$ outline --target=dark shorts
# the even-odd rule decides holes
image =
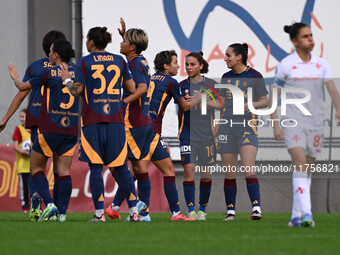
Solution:
[[[152,129],[152,125],[148,125],[148,126],[136,128],[128,128],[124,131],[126,131],[126,136],[128,147],[128,159],[147,160],[149,159],[150,143],[152,142],[151,138],[153,134]]]
[[[249,126],[247,120],[245,126],[236,124],[231,127],[229,124],[221,125],[219,130],[219,134],[217,138],[218,143],[217,148],[217,152],[221,154],[227,153],[238,154],[240,150],[243,146],[250,145],[254,146],[258,149],[258,144],[257,131],[255,127]],[[255,123],[250,125],[255,126]],[[242,121],[237,121],[240,122]]]
[[[30,128],[31,130],[31,148],[33,145],[34,141],[38,134],[38,126],[34,126]]]
[[[37,152],[46,156],[47,157],[52,157],[54,153],[58,156],[73,156],[74,154],[77,142],[77,136],[72,136],[60,134],[39,134],[39,133],[35,136],[35,140],[34,140],[32,149]]]
[[[152,161],[156,161],[161,160],[166,158],[170,158],[170,155],[168,149],[161,136],[160,135],[160,134],[152,132],[152,136],[150,138],[151,143],[150,144],[149,159]]]
[[[79,160],[81,161],[88,162],[94,164],[101,164],[105,165],[109,167],[114,167],[121,166],[126,164],[127,158],[127,145],[124,124],[110,123],[98,123],[81,128],[81,144],[79,152]]]
[[[180,142],[181,160],[181,164],[183,165],[192,163],[197,165],[206,166],[210,166],[214,164],[215,164],[216,158],[215,147],[215,143],[213,138],[210,139],[205,141],[197,141],[181,140]]]

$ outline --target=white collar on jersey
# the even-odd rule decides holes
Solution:
[[[301,63],[305,63],[300,57],[297,53],[297,51],[294,51],[293,54],[296,60],[296,63],[300,64]],[[309,62],[306,64],[316,64],[317,62],[316,56],[312,53],[314,52],[311,52],[311,58]]]

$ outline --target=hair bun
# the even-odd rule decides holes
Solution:
[[[292,28],[292,26],[291,25],[287,26],[289,25],[285,25],[284,28],[284,32],[288,33],[289,34]]]
[[[196,53],[200,54],[203,58],[203,52],[202,51],[200,51]]]
[[[102,32],[106,32],[107,31],[107,27],[102,27],[101,30]]]

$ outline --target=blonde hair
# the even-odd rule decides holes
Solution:
[[[147,49],[148,45],[148,38],[147,34],[144,30],[135,28],[134,28],[127,30],[124,35],[128,40],[130,43],[131,44],[136,46],[136,53],[139,54],[143,51]]]

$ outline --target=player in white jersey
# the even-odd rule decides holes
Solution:
[[[278,121],[273,121],[274,125],[274,135],[276,140],[285,142],[292,159],[292,162],[297,171],[293,172],[293,199],[292,214],[288,227],[314,226],[315,224],[312,217],[310,192],[311,178],[310,169],[316,158],[321,152],[324,137],[323,122],[324,118],[323,109],[323,90],[325,84],[333,102],[336,112],[337,125],[340,125],[340,98],[332,78],[332,73],[329,64],[323,59],[313,54],[314,42],[312,34],[309,26],[303,23],[295,23],[290,26],[285,26],[284,31],[288,33],[292,42],[295,47],[295,51],[280,62],[277,67],[270,101],[273,102],[273,98],[274,89],[277,89],[277,93],[282,96],[283,92],[282,87],[290,90],[303,89],[299,92],[285,93],[287,99],[299,99],[306,102],[299,107],[294,104],[287,104],[286,111],[286,115],[280,117],[288,123],[291,123],[290,127],[281,128]],[[278,119],[276,110],[271,116],[272,119]],[[311,94],[309,99],[308,90]]]

